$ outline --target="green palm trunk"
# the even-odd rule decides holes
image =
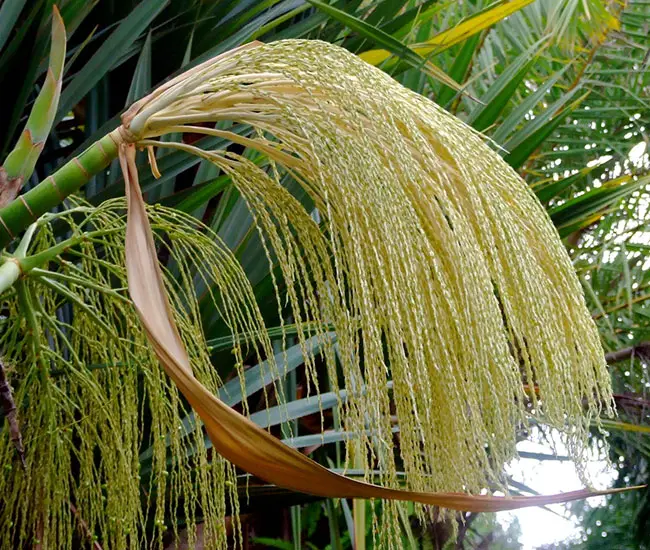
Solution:
[[[66,197],[80,189],[93,176],[108,166],[118,155],[119,132],[115,130],[96,142],[78,156],[69,161],[56,172],[31,190],[21,196],[0,210],[0,247],[4,248],[30,224],[42,215],[61,203]]]

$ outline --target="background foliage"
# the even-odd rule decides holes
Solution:
[[[69,38],[61,98],[55,124],[27,188],[40,182],[71,156],[115,127],[121,110],[172,74],[250,40],[308,37],[336,43],[376,63],[409,88],[426,95],[486,135],[497,151],[522,175],[545,206],[565,241],[581,280],[609,359],[620,417],[609,423],[611,458],[619,473],[616,485],[648,483],[650,475],[650,372],[650,276],[646,148],[650,109],[648,101],[650,4],[641,0],[513,0],[501,2],[426,0],[341,0],[329,3],[315,0],[234,0],[185,2],[180,0],[104,1],[63,0],[58,2]],[[159,153],[158,163],[163,178],[153,180],[144,157],[139,160],[146,200],[173,206],[202,220],[219,234],[240,260],[270,321],[275,313],[271,275],[249,213],[226,177],[218,174],[213,166],[179,152]],[[343,500],[308,503],[306,498],[252,483],[243,518],[246,547],[311,548],[347,548],[372,530],[364,506]],[[12,149],[43,81],[48,59],[51,0],[5,0],[0,9],[0,118],[2,158]],[[604,548],[616,536],[617,548],[646,548],[650,531],[650,502],[647,490],[610,496],[605,506],[592,509],[587,502],[573,506],[571,510],[585,525],[582,540],[568,545],[572,548]],[[345,438],[334,414],[327,412],[324,446],[316,403],[305,396],[300,351],[292,352],[285,389],[292,400],[289,418],[279,416],[271,430],[316,457],[335,468],[342,464],[338,443]],[[516,526],[506,534],[493,518],[466,516],[460,526],[459,548],[516,548]],[[200,314],[223,380],[232,377],[228,332],[213,307],[206,303]],[[442,547],[450,526],[423,527],[403,517],[404,547]],[[115,165],[84,188],[85,198],[94,204],[123,193],[123,183]],[[246,396],[252,413],[263,404],[258,392]],[[441,81],[444,73],[460,84],[462,93]],[[251,379],[261,376],[251,367]],[[526,491],[519,484],[512,491]]]

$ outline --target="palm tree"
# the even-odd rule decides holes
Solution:
[[[195,522],[204,520],[212,546],[226,544],[225,515],[237,516],[237,473],[232,464],[280,486],[324,496],[407,498],[454,508],[481,510],[513,505],[513,500],[430,494],[435,491],[476,492],[487,486],[503,488],[502,465],[513,456],[517,430],[533,408],[542,410],[544,421],[566,432],[578,459],[590,425],[609,404],[610,391],[601,346],[570,262],[545,213],[514,172],[465,125],[342,50],[321,43],[282,41],[266,46],[245,47],[194,68],[139,101],[124,114],[122,127],[107,134],[48,178],[1,210],[5,244],[37,218],[0,269],[8,318],[3,344],[7,363],[15,366],[28,476],[17,469],[5,478],[6,543],[37,541],[45,547],[71,543],[75,530],[113,547],[137,546],[141,537],[161,541],[169,520],[181,514],[191,536]],[[222,197],[216,217],[246,210],[239,249],[185,212],[202,208],[189,194],[180,198],[184,208],[144,208],[138,189],[138,167],[133,144],[147,149],[153,174],[167,176],[162,148],[200,158],[211,197],[230,183],[233,197]],[[324,399],[337,406],[347,453],[341,464],[359,468],[368,482],[377,468],[382,488],[354,482],[325,470],[260,429],[280,422],[291,437],[292,404],[282,379],[303,362],[305,391],[320,394],[299,404],[322,413]],[[28,121],[29,135],[5,161],[9,195],[27,179],[57,110],[61,39],[53,41],[53,84],[41,92],[48,116]],[[109,200],[93,206],[76,197],[55,213],[47,213],[112,161],[120,153],[129,202],[127,223],[123,200]],[[392,520],[377,535],[381,544],[398,544],[400,505],[385,503],[383,513]],[[502,112],[490,99],[467,119],[485,131]],[[262,389],[266,409],[248,419],[227,406],[240,403],[248,414],[247,397]],[[568,215],[566,207],[557,211],[573,234],[585,226]],[[417,64],[405,74],[436,74],[435,66]],[[514,146],[506,160],[526,159],[525,150]],[[9,464],[13,448],[7,439],[1,454]],[[156,356],[181,393],[158,371]],[[525,64],[518,71],[507,84],[522,82]],[[191,145],[179,134],[205,136]],[[222,386],[219,374],[241,376]],[[396,490],[405,475],[408,492]],[[246,267],[259,258],[257,273]],[[207,436],[188,404],[206,425]]]

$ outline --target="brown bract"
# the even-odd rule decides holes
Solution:
[[[0,167],[0,208],[4,207],[15,199],[22,187],[23,177],[20,176],[9,178],[4,167]]]

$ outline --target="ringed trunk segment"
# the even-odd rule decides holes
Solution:
[[[20,234],[28,225],[53,208],[63,202],[66,197],[77,191],[95,175],[108,166],[113,160],[117,158],[119,145],[128,138],[121,126],[96,142],[78,156],[69,161],[54,174],[48,177],[31,190],[19,196],[9,204],[0,209],[0,247],[4,248]]]

